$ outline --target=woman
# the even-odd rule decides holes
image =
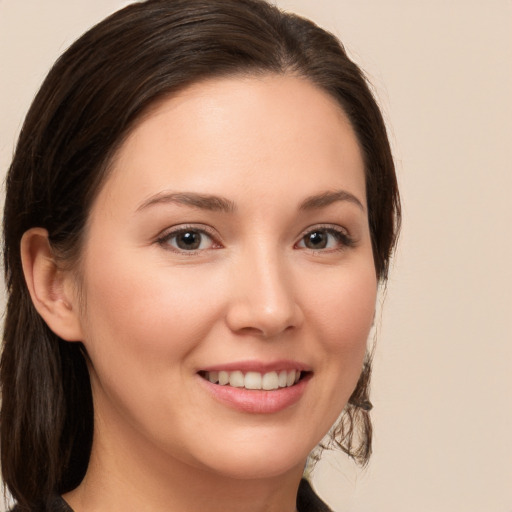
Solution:
[[[366,463],[371,451],[368,386],[371,367],[366,345],[374,314],[377,285],[385,281],[399,222],[399,200],[393,163],[382,117],[359,68],[349,60],[337,39],[308,21],[281,11],[260,0],[151,0],[125,7],[86,33],[54,65],[27,115],[8,176],[4,219],[5,265],[8,295],[2,362],[2,473],[19,510],[180,510],[310,511],[327,509],[301,477],[307,457],[331,428],[334,442],[360,463]]]

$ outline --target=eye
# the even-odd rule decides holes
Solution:
[[[161,245],[177,252],[191,252],[211,249],[217,246],[213,239],[213,237],[204,230],[198,228],[188,227],[183,227],[165,233],[165,234],[157,240]]]
[[[296,247],[314,250],[340,250],[345,248],[354,246],[354,240],[345,232],[340,229],[342,228],[326,227],[319,227],[311,230],[304,234],[298,243]]]

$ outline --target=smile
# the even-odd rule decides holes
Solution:
[[[272,371],[264,373],[249,371],[245,373],[239,370],[231,371],[207,371],[199,372],[199,375],[213,384],[217,384],[237,388],[244,388],[248,390],[260,390],[271,391],[290,387],[297,383],[306,372],[302,372],[299,370],[290,370]]]

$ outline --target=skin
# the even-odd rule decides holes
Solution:
[[[133,130],[114,159],[112,171],[92,206],[79,270],[80,295],[72,274],[53,270],[52,293],[38,293],[38,275],[52,265],[37,264],[45,233],[35,231],[24,240],[27,274],[33,276],[36,301],[61,304],[60,322],[51,316],[52,306],[39,306],[51,327],[69,340],[82,340],[89,355],[95,411],[95,432],[90,466],[82,485],[64,497],[77,512],[117,510],[234,511],[294,511],[296,492],[308,454],[337,419],[355,387],[359,375],[374,314],[377,286],[368,225],[363,161],[354,132],[335,100],[307,81],[290,75],[217,79],[196,84],[154,106]],[[238,410],[218,401],[207,391],[198,371],[206,367],[248,360],[266,363],[282,360],[301,362],[311,373],[298,402],[275,413],[261,414]],[[222,196],[231,207],[224,212],[162,198],[162,194],[189,193]],[[181,250],[169,231],[185,227],[202,237],[198,250]],[[307,245],[312,231],[327,237],[327,246],[314,249]],[[342,190],[323,205],[316,201],[301,209],[307,198]]]

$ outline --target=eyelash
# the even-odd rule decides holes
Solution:
[[[316,253],[327,252],[327,253],[341,251],[351,248],[356,246],[356,241],[344,230],[337,226],[329,225],[318,225],[311,227],[304,231],[296,245],[305,241],[306,237],[316,232],[326,233],[334,237],[339,246],[334,248],[325,248],[317,249],[304,247]]]
[[[186,225],[166,232],[155,241],[167,250],[175,252],[179,254],[183,254],[188,256],[192,256],[202,251],[210,249],[217,249],[222,247],[221,243],[216,242],[216,237],[213,231],[211,231],[203,227],[199,227],[191,225]],[[207,236],[211,241],[214,247],[210,247],[206,249],[200,249],[188,250],[177,247],[173,247],[170,243],[171,239],[176,239],[178,236],[187,233],[192,233],[199,234],[202,236]]]
[[[222,244],[216,241],[217,238],[214,232],[203,227],[199,227],[191,225],[184,225],[166,232],[155,241],[167,250],[188,256],[192,256],[206,250],[222,248]],[[339,227],[330,225],[317,225],[304,231],[299,240],[293,247],[301,250],[303,248],[312,251],[317,254],[322,252],[327,253],[342,251],[348,248],[353,248],[356,244],[355,240],[344,230]],[[170,241],[185,233],[193,233],[208,237],[211,241],[212,246],[207,248],[198,248],[190,250],[184,249],[171,245]],[[333,237],[340,246],[333,248],[322,248],[318,249],[305,247],[306,236],[311,235],[316,232],[325,233]],[[300,243],[304,243],[304,247],[298,247]]]

